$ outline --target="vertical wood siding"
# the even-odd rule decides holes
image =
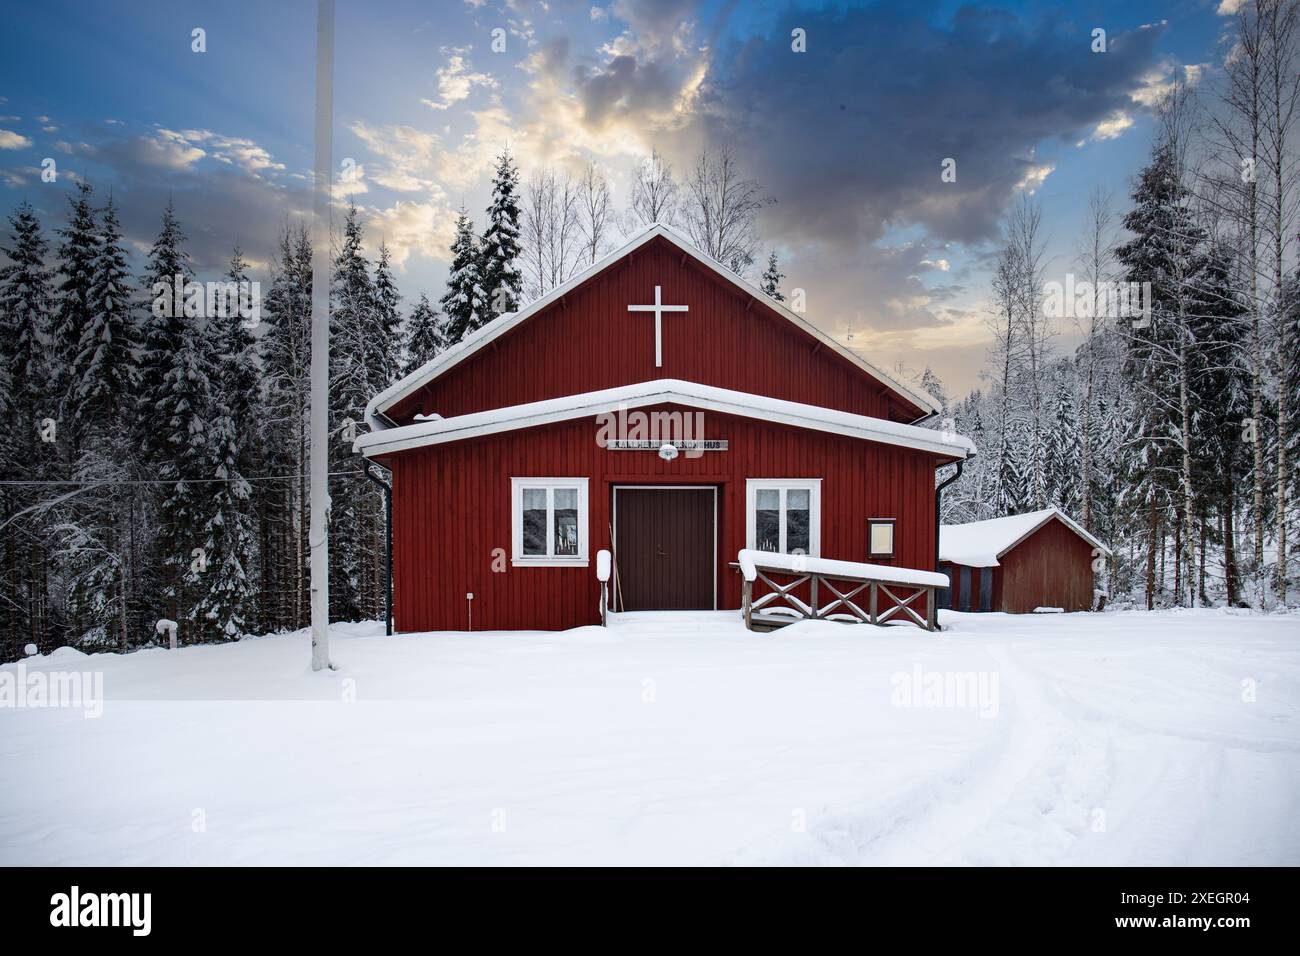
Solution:
[[[672,378],[909,423],[926,413],[764,305],[728,284],[664,240],[657,239],[619,261],[390,409],[388,415],[402,425],[417,413],[453,416],[663,378]],[[654,315],[628,312],[627,305],[653,303],[655,285],[662,286],[663,304],[688,304],[687,313],[666,313],[662,319],[663,367],[654,365]]]
[[[1091,564],[1093,559],[1091,546],[1059,521],[1051,520],[1001,558],[1001,603],[994,606],[1011,613],[1028,613],[1041,606],[1063,608],[1067,611],[1083,611],[1092,608],[1094,580]]]
[[[1091,563],[1093,559],[1091,546],[1059,521],[1052,520],[1000,558],[1000,566],[992,569],[992,610],[1013,613],[1029,613],[1038,607],[1061,607],[1068,611],[1084,611],[1092,608],[1094,581]],[[953,610],[961,607],[963,566],[953,564],[951,570]],[[979,610],[979,584],[980,568],[969,568],[971,585],[970,610]]]
[[[653,452],[604,450],[597,445],[597,422],[585,419],[404,452],[387,460],[393,470],[395,615],[399,631],[464,630],[470,625],[466,593],[473,592],[473,629],[560,629],[598,622],[594,555],[609,546],[613,484],[691,483],[718,487],[718,594],[720,608],[740,607],[740,579],[729,565],[744,545],[746,478],[821,478],[821,554],[834,559],[867,561],[867,518],[896,517],[896,565],[932,570],[934,547],[934,460],[927,453],[738,417],[706,413],[703,438],[729,440],[730,450],[664,461]],[[511,477],[588,477],[591,566],[582,568],[511,567]],[[506,570],[497,574],[491,567],[503,554]]]

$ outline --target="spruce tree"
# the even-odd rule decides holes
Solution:
[[[78,353],[71,371],[69,406],[77,420],[77,450],[72,473],[75,480],[103,483],[57,509],[54,530],[65,588],[68,614],[81,647],[125,650],[131,645],[129,618],[135,596],[129,574],[134,536],[131,489],[124,480],[134,477],[135,452],[131,402],[137,386],[137,321],[134,291],[115,207],[111,197],[100,213],[100,230],[89,299],[89,321],[83,326]]]
[[[331,286],[331,374],[330,471],[336,475],[331,479],[330,546],[330,589],[331,617],[338,620],[358,620],[366,612],[366,556],[375,509],[368,481],[358,473],[363,465],[352,450],[353,441],[363,428],[364,410],[372,394],[373,372],[367,365],[367,356],[372,353],[366,339],[378,325],[376,298],[367,260],[362,253],[363,233],[355,204],[348,205],[341,243],[335,260]]]
[[[229,290],[243,297],[251,286],[240,248],[235,248],[226,277],[228,294],[208,322],[208,337],[214,357],[207,448],[211,495],[210,513],[203,529],[203,549],[208,566],[198,582],[196,606],[192,617],[202,637],[209,640],[237,640],[245,632],[255,588],[252,565],[254,534],[250,509],[251,489],[245,475],[251,464],[253,417],[257,396],[257,372],[249,320],[240,314],[239,300],[232,300]]]
[[[410,374],[440,353],[446,346],[443,315],[432,308],[425,294],[421,294],[420,298],[407,321],[405,344],[405,364],[402,371],[403,376]]]
[[[396,380],[400,361],[401,331],[400,297],[392,274],[390,253],[385,243],[380,242],[374,277],[375,308],[373,312],[374,328],[369,338],[370,352],[368,363],[371,373],[371,394],[376,394],[386,388]]]
[[[48,248],[33,208],[25,200],[8,219],[12,230],[11,242],[2,249],[5,264],[0,267],[0,478],[25,481],[49,476],[49,446],[39,438],[41,420],[58,416],[58,401],[50,385],[46,346],[54,303],[53,274],[45,263]],[[10,526],[9,532],[0,536],[0,587],[11,599],[0,601],[0,623],[9,646],[0,645],[4,660],[20,659],[20,645],[30,642],[44,646],[47,620],[43,566],[43,529],[37,525]],[[36,501],[36,491],[18,486],[0,486],[0,523]]]
[[[761,280],[761,291],[778,302],[782,302],[786,299],[779,289],[780,280],[784,278],[784,274],[779,271],[776,253],[772,251]]]
[[[447,319],[446,345],[450,346],[460,342],[466,335],[486,322],[485,288],[480,270],[481,258],[473,229],[473,224],[463,206],[458,215],[455,238],[451,247],[452,257],[447,290],[440,302]]]
[[[98,228],[91,199],[92,187],[83,180],[77,185],[77,195],[69,197],[70,207],[67,225],[57,231],[61,239],[58,251],[58,301],[52,329],[52,345],[60,394],[65,398],[71,397],[72,373],[80,347],[82,333],[90,318],[92,286],[98,250]]]
[[[305,226],[283,227],[278,239],[273,276],[263,307],[264,332],[258,339],[264,394],[259,462],[260,474],[287,476],[284,481],[258,481],[253,488],[262,544],[260,628],[267,631],[290,630],[307,625],[309,610],[308,563],[308,486],[312,245]]]
[[[87,428],[110,428],[119,431],[130,425],[121,415],[124,405],[134,393],[136,382],[135,356],[139,333],[134,290],[115,206],[111,196],[100,214],[100,227],[88,301],[88,322],[83,326],[73,367],[71,392],[75,400],[76,413]]]
[[[1043,470],[1046,483],[1045,504],[1050,507],[1056,507],[1068,515],[1076,515],[1080,494],[1080,470],[1081,442],[1078,427],[1079,416],[1076,409],[1067,369],[1061,368],[1049,413],[1051,418],[1046,438],[1046,464]]]
[[[481,250],[481,284],[486,296],[484,314],[480,323],[485,323],[504,313],[518,311],[521,302],[523,279],[518,263],[521,251],[520,239],[519,173],[508,151],[500,154],[492,183],[492,197],[487,212],[487,222]]]
[[[175,295],[177,276],[184,285],[193,275],[173,203],[169,201],[159,234],[150,251],[140,285],[151,298],[141,350],[141,380],[137,413],[139,442],[145,474],[164,481],[156,501],[155,567],[161,572],[160,598],[169,606],[145,610],[161,617],[165,609],[173,620],[194,622],[194,597],[202,586],[207,567],[205,530],[212,512],[210,453],[209,414],[211,409],[212,367],[206,322],[184,295]]]

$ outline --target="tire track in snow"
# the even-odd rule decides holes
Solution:
[[[1016,862],[1015,856],[1026,856],[1018,862],[1042,862],[1042,848],[1023,848],[1019,854],[1006,844],[1041,842],[1042,816],[1060,807],[1068,790],[1077,786],[1068,773],[1069,763],[1083,759],[1105,764],[1105,742],[1079,738],[1076,726],[1045,698],[1036,680],[1011,660],[1004,645],[991,645],[985,650],[996,664],[999,677],[999,732],[993,741],[975,753],[955,771],[917,785],[888,803],[861,814],[840,815],[819,826],[815,835],[824,851],[840,862],[874,865]],[[1067,821],[1056,826],[1055,853],[1061,852],[1086,825],[1086,810],[1070,803]],[[992,842],[974,838],[986,828],[999,839]],[[1025,817],[1023,827],[1015,822],[1016,815]]]

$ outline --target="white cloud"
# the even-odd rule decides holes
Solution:
[[[1016,185],[1016,189],[1025,191],[1033,195],[1055,168],[1055,164],[1043,164],[1029,167],[1022,178]]]
[[[1238,13],[1245,4],[1245,0],[1221,0],[1216,11],[1219,16],[1230,16]]]
[[[367,208],[365,226],[368,252],[372,252],[382,240],[387,246],[397,268],[404,271],[409,258],[413,255],[440,260],[448,260],[450,256],[449,248],[454,238],[455,212],[440,195],[431,202],[399,202],[385,209]]]
[[[191,129],[178,132],[162,129],[161,133],[177,142],[187,143],[197,147],[207,147],[206,152],[214,159],[225,164],[237,166],[245,172],[256,177],[267,171],[281,172],[286,168],[284,164],[275,162],[267,150],[248,139],[228,136],[204,129]]]
[[[32,140],[24,135],[8,130],[0,129],[0,149],[20,149],[32,146]]]
[[[1090,138],[1095,141],[1115,139],[1135,124],[1131,115],[1122,110],[1118,110],[1110,116],[1096,125]]]
[[[440,101],[422,98],[421,103],[435,110],[444,110],[457,103],[467,99],[475,87],[496,88],[498,83],[490,74],[472,71],[462,51],[457,51],[450,56],[447,64],[436,71]]]
[[[1173,90],[1175,77],[1181,68],[1182,80],[1189,86],[1197,86],[1204,75],[1204,66],[1196,64],[1191,64],[1180,67],[1167,61],[1141,76],[1139,86],[1128,94],[1135,104],[1152,110]]]

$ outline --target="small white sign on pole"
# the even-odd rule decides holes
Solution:
[[[168,619],[161,619],[156,622],[155,629],[156,633],[160,635],[167,633],[169,642],[169,648],[173,650],[177,649],[177,630],[178,626],[176,622]]]

